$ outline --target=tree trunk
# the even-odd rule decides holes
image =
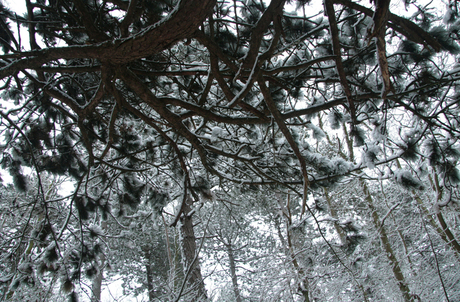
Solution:
[[[460,250],[460,245],[454,236],[447,224],[442,214],[439,209],[439,212],[436,214],[439,222],[442,228],[443,233],[444,232],[448,239],[448,242],[450,242],[452,247],[457,251],[457,254]]]
[[[106,259],[105,255],[102,251],[99,256],[98,267],[97,272],[92,281],[92,285],[91,289],[92,293],[91,301],[93,302],[97,302],[101,301],[102,282],[103,278],[103,271],[106,263]],[[102,220],[101,224],[101,228],[105,231],[107,227],[107,222]]]
[[[181,218],[181,227],[180,227],[182,238],[182,247],[183,257],[185,264],[184,270],[189,284],[193,289],[194,292],[196,293],[194,298],[189,301],[199,301],[207,299],[206,291],[205,289],[197,254],[196,253],[196,238],[194,233],[192,216],[187,214],[192,210],[188,204],[184,204],[184,214]],[[187,274],[188,270],[189,272],[188,277]]]
[[[440,225],[441,225],[443,233],[445,234],[448,239],[448,241],[453,248],[458,252],[460,251],[460,245],[454,236],[447,224],[441,212],[441,207],[438,205],[438,210],[436,215],[438,219]],[[437,194],[436,200],[436,204],[442,203],[443,195],[443,188],[439,183],[438,175],[435,172],[433,176],[434,180],[432,177],[429,178],[432,185]]]
[[[446,236],[446,232],[438,226],[432,216],[432,215],[424,205],[424,204],[421,198],[414,192],[413,191],[414,197],[415,199],[425,214],[429,224],[434,228],[443,241],[444,241],[451,247],[454,252],[455,257],[460,261],[460,246],[455,244]],[[440,217],[438,217],[439,221]]]
[[[153,284],[153,278],[151,266],[152,265],[151,254],[151,247],[149,246],[144,249],[146,261],[145,267],[146,267],[147,287],[148,291],[149,301],[152,302],[154,301],[155,295]]]
[[[103,281],[103,268],[105,264],[105,256],[102,252],[99,259],[101,263],[99,268],[97,271],[96,275],[92,281],[92,285],[91,290],[92,288],[92,294],[91,301],[93,302],[97,302],[101,301],[102,279]]]
[[[233,285],[233,289],[236,299],[237,302],[242,302],[238,286],[236,271],[236,265],[233,252],[232,246],[233,245],[230,244],[226,245],[229,259],[231,275]]]
[[[295,268],[301,281],[298,287],[299,292],[301,293],[304,298],[304,302],[309,302],[309,284],[304,267],[302,267],[301,263],[300,265],[297,259],[300,255],[296,255],[296,249],[293,242],[291,232],[288,228],[292,225],[287,224],[287,237],[290,254],[294,268]]]
[[[294,268],[300,281],[298,285],[298,290],[304,298],[304,302],[309,302],[309,283],[306,274],[305,267],[297,261],[306,259],[300,259],[301,255],[296,253],[297,251],[302,249],[302,245],[296,236],[292,234],[293,230],[291,229],[292,225],[292,219],[290,209],[290,194],[287,195],[287,202],[288,203],[284,204],[281,197],[281,194],[277,193],[278,204],[279,204],[282,210],[285,222],[286,222],[287,247],[288,257],[290,258]],[[283,238],[280,229],[279,234],[280,238]]]
[[[395,255],[385,229],[381,223],[379,216],[373,204],[373,200],[367,187],[365,183],[362,183],[363,187],[363,191],[366,197],[366,200],[370,209],[372,213],[373,222],[375,227],[378,231],[381,243],[387,257],[390,262],[393,273],[397,281],[398,286],[403,297],[404,301],[408,302],[413,301],[412,296],[411,298],[409,287],[408,287],[398,261]]]
[[[344,231],[340,226],[338,222],[338,216],[334,206],[333,206],[327,190],[327,188],[323,188],[324,193],[329,209],[329,213],[334,220],[333,224],[336,231],[339,237],[342,246],[346,247],[347,246],[347,242],[346,235]]]

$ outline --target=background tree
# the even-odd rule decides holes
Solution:
[[[1,279],[0,288],[2,300],[9,300],[13,298],[18,301],[33,296],[44,300],[51,299],[58,299],[56,289],[60,284],[59,275],[55,274],[59,267],[55,263],[57,256],[57,249],[65,241],[58,238],[55,226],[58,221],[64,218],[61,212],[65,207],[63,199],[58,193],[58,189],[62,181],[57,178],[45,177],[39,182],[36,178],[26,178],[30,187],[24,192],[19,192],[10,184],[1,188],[1,241],[0,256],[2,260],[1,265]],[[37,194],[37,187],[43,188],[42,194]],[[44,197],[47,202],[43,202]]]
[[[364,300],[390,296],[391,286],[382,286],[375,272],[386,282],[398,287],[403,299],[457,299],[458,280],[450,268],[458,259],[458,197],[459,118],[458,85],[458,4],[454,0],[423,5],[417,1],[405,2],[403,8],[383,0],[371,4],[344,0],[304,1],[177,1],[100,0],[42,1],[25,0],[27,14],[21,16],[1,5],[0,42],[4,48],[0,60],[3,106],[0,111],[2,136],[2,165],[12,176],[16,190],[26,191],[30,185],[23,173],[31,170],[40,182],[43,172],[73,178],[75,191],[48,214],[48,206],[58,202],[46,194],[42,184],[33,185],[37,198],[29,206],[11,210],[12,217],[30,216],[24,223],[43,221],[54,237],[43,250],[35,246],[29,251],[21,241],[20,258],[29,252],[36,266],[44,265],[74,300],[79,290],[92,294],[84,276],[101,270],[101,253],[108,253],[102,238],[121,235],[122,230],[110,226],[104,236],[100,226],[145,219],[141,209],[148,203],[157,220],[165,207],[175,207],[168,225],[182,229],[183,287],[170,286],[172,300],[207,298],[198,251],[209,228],[195,232],[193,215],[204,201],[215,198],[213,191],[231,192],[237,186],[245,187],[243,196],[251,196],[248,190],[264,190],[263,199],[276,199],[283,222],[264,225],[278,232],[278,244],[284,247],[286,279],[282,299],[293,300],[345,296],[351,300]],[[164,239],[151,235],[152,247],[137,241],[138,263],[149,258]],[[420,266],[439,290],[427,292],[413,262]],[[367,257],[362,265],[352,260],[360,248]],[[378,235],[379,241],[360,241],[365,233]],[[12,299],[20,291],[10,291],[13,278],[4,277]],[[420,240],[409,241],[410,231],[417,227]],[[393,198],[410,197],[408,209]],[[9,271],[20,271],[20,262],[11,261]],[[396,213],[409,220],[406,229]],[[313,196],[325,201],[326,206],[313,202]],[[346,207],[336,201],[346,197]],[[275,214],[267,210],[262,220]],[[137,231],[133,227],[125,236]],[[432,9],[446,6],[444,11]]]

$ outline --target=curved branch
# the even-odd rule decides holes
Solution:
[[[408,39],[415,42],[426,46],[427,45],[431,46],[434,50],[438,52],[442,49],[442,45],[431,35],[413,22],[404,18],[391,13],[389,13],[388,19],[389,23],[388,26],[403,35]],[[334,3],[341,4],[352,9],[359,11],[370,17],[374,16],[374,12],[370,9],[349,0],[333,0]]]
[[[159,22],[148,27],[140,33],[124,39],[117,39],[96,44],[91,45],[51,48],[23,53],[23,58],[13,62],[0,69],[0,79],[17,74],[20,70],[37,68],[47,62],[60,59],[72,59],[77,58],[96,59],[116,65],[125,64],[157,53],[170,47],[177,42],[191,36],[202,23],[216,3],[216,0],[183,0],[178,3],[176,7],[166,18]]]

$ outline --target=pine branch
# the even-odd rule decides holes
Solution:
[[[325,8],[329,19],[330,31],[332,42],[333,52],[335,56],[336,66],[342,87],[345,93],[349,107],[351,118],[353,124],[357,124],[356,111],[353,97],[350,88],[348,84],[347,77],[343,65],[342,59],[341,48],[339,38],[339,34],[335,12],[333,4],[333,0],[325,0]]]
[[[390,13],[387,19],[391,22],[387,25],[391,28],[405,36],[407,39],[426,46],[430,46],[437,52],[441,50],[442,48],[441,44],[431,35],[411,21],[396,15]],[[349,0],[333,0],[334,3],[341,4],[352,9],[359,11],[363,13],[367,16],[372,17],[374,14],[371,9],[367,8]]]

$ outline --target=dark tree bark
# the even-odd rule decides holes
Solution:
[[[191,209],[189,204],[185,203],[183,210],[184,215],[181,218],[181,224],[180,229],[182,237],[182,245],[183,259],[185,263],[185,276],[190,287],[192,287],[196,297],[189,301],[199,301],[207,298],[207,296],[199,263],[198,256],[197,252],[196,239],[194,231],[192,215],[189,215]]]
[[[230,244],[226,245],[226,246],[229,259],[230,268],[231,276],[233,287],[233,289],[236,299],[237,302],[241,302],[242,301],[238,285],[238,280],[236,272],[236,264],[233,252],[232,246],[233,245]]]
[[[150,302],[153,302],[155,298],[155,293],[153,285],[153,274],[151,266],[152,266],[152,261],[151,256],[152,258],[151,251],[152,246],[147,246],[144,250],[146,261],[145,265],[146,269],[147,286],[149,299]]]
[[[366,200],[370,209],[373,220],[374,225],[378,231],[381,244],[386,256],[390,263],[393,274],[397,282],[397,284],[404,300],[404,301],[409,302],[414,300],[411,294],[405,278],[398,260],[392,247],[384,227],[381,223],[381,221],[373,203],[373,199],[366,185],[363,182],[363,192],[366,196]]]
[[[92,283],[92,294],[91,301],[93,302],[97,302],[101,301],[102,284],[103,278],[103,270],[105,263],[105,255],[102,253],[99,259],[100,263],[101,263],[100,267],[97,271],[96,275],[93,280]]]
[[[123,39],[115,39],[105,41],[91,45],[50,48],[28,52],[24,52],[13,56],[15,58],[23,58],[0,68],[0,79],[9,76],[27,68],[37,68],[46,62],[59,59],[65,59],[88,58],[99,59],[103,64],[116,65],[122,65],[157,53],[172,46],[179,41],[190,37],[198,28],[212,10],[217,1],[213,0],[201,0],[197,1],[187,0],[180,1],[175,9],[171,12],[169,16],[159,22],[148,27],[139,33]],[[86,30],[93,32],[90,28]]]
[[[98,268],[96,274],[93,279],[92,282],[92,288],[91,286],[92,294],[91,301],[93,302],[97,302],[101,301],[102,283],[104,276],[103,274],[106,263],[106,257],[104,253],[100,253],[98,261]],[[101,227],[104,231],[107,227],[107,222],[102,220],[101,225]]]

